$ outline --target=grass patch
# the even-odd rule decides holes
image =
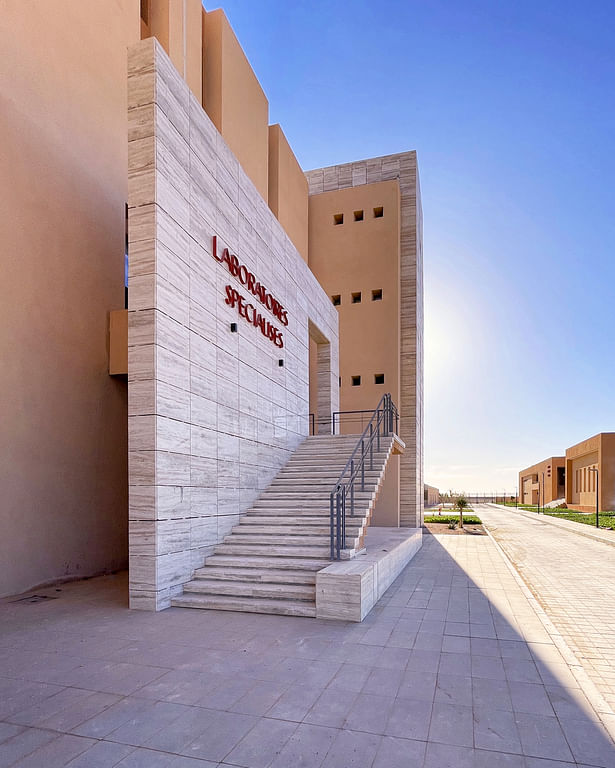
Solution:
[[[590,525],[595,527],[596,521],[595,513],[591,514],[584,514],[572,511],[555,512],[547,511],[543,514],[557,518],[568,520],[579,523]],[[607,529],[615,529],[615,512],[601,512],[598,517],[599,527]]]
[[[571,521],[595,527],[596,519],[595,512],[587,513],[582,513],[572,510],[560,509],[562,510],[548,508],[543,510],[541,506],[541,513],[552,517]],[[600,528],[611,529],[615,529],[615,511],[604,511],[599,513],[598,523]],[[536,505],[519,504],[518,509],[537,513],[538,509]],[[515,506],[514,502],[512,503],[506,503],[505,506]]]
[[[442,515],[432,515],[424,517],[424,523],[436,523],[449,524],[454,522],[459,523],[459,515]],[[469,514],[468,515],[464,513],[463,518],[464,526],[465,524],[474,525],[482,524],[480,518],[475,515]]]

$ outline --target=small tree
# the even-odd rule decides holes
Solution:
[[[458,510],[459,514],[459,527],[463,529],[463,510],[468,507],[468,501],[464,495],[459,495],[461,496],[456,497],[454,505],[457,510]]]

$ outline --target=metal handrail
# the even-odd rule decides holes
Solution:
[[[354,517],[355,495],[355,483],[360,475],[361,490],[365,491],[365,466],[369,455],[369,469],[373,471],[373,457],[374,443],[379,453],[381,437],[398,433],[399,414],[390,394],[383,395],[367,426],[364,430],[330,494],[330,556],[332,560],[340,560],[341,550],[345,548],[345,537],[347,500],[349,498],[350,515]]]

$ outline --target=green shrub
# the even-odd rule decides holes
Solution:
[[[459,519],[458,515],[452,515],[435,515],[425,516],[424,521],[426,523],[441,523],[448,524],[454,522],[458,525]],[[464,515],[464,524],[475,525],[481,524],[480,518],[474,515]]]

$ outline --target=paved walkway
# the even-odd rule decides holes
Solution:
[[[519,573],[609,705],[615,710],[615,548],[611,545],[590,539],[568,526],[553,525],[550,518],[517,514],[512,508],[504,509],[486,505],[477,507],[477,511],[517,569]]]
[[[569,768],[573,765],[615,767],[615,748],[515,576],[488,536],[425,536],[425,546],[362,624],[182,609],[153,614],[126,610],[126,576],[106,577],[43,591],[57,600],[0,603],[0,767],[22,768],[212,768],[219,765],[263,768]]]

